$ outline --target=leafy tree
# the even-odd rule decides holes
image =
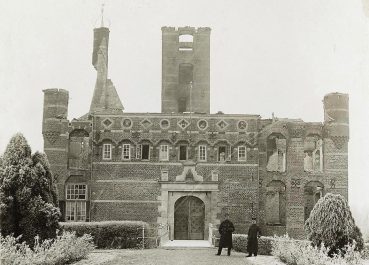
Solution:
[[[60,210],[56,207],[57,203],[57,195],[54,181],[46,155],[38,152],[31,154],[31,149],[23,135],[19,133],[12,137],[8,145],[0,162],[0,216],[1,234],[5,236],[13,233],[16,237],[22,234],[22,239],[32,246],[34,242],[34,236],[39,235],[41,239],[52,238],[56,236],[56,230],[58,227],[58,221],[60,217]]]
[[[311,240],[313,245],[320,246],[323,244],[331,250],[327,253],[331,256],[336,253],[345,253],[345,246],[348,244],[352,244],[355,239],[357,250],[362,250],[363,246],[363,239],[360,230],[356,225],[346,200],[342,195],[328,193],[318,201],[311,212],[309,217],[306,221],[305,225],[305,229],[307,232],[309,240]]]

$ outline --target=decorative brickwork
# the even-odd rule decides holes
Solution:
[[[203,237],[207,240],[209,224],[219,225],[224,213],[228,213],[238,233],[246,233],[253,217],[256,217],[264,235],[282,234],[287,232],[291,237],[304,238],[304,222],[317,200],[327,192],[338,193],[348,197],[348,144],[349,136],[348,95],[337,93],[328,94],[324,98],[324,123],[289,119],[261,119],[260,115],[210,113],[210,29],[186,27],[180,28],[163,27],[163,60],[162,113],[123,113],[123,107],[115,88],[108,76],[108,58],[109,28],[94,29],[93,64],[97,71],[97,79],[90,110],[87,114],[77,119],[67,120],[69,92],[62,89],[44,89],[44,108],[42,128],[44,139],[44,148],[57,181],[59,201],[64,214],[67,199],[65,195],[66,185],[85,185],[87,191],[86,206],[86,219],[92,221],[115,220],[141,220],[156,226],[169,224],[172,240],[178,221],[174,221],[177,201],[195,197],[200,206],[204,205],[204,220],[195,220],[201,226],[204,221]],[[181,39],[185,36],[191,38],[190,43]],[[186,227],[187,223],[180,223],[181,227]]]

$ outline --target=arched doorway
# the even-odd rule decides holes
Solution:
[[[185,196],[180,198],[175,202],[174,211],[174,240],[204,240],[205,211],[205,206],[204,202],[200,199],[196,197],[192,196]]]
[[[304,201],[305,205],[304,210],[304,218],[305,222],[308,219],[313,208],[319,199],[324,196],[324,187],[322,183],[318,181],[310,181],[305,185],[304,190]]]

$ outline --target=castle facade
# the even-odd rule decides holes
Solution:
[[[98,73],[90,110],[83,117],[67,120],[69,92],[63,89],[44,89],[43,124],[44,150],[47,155],[58,184],[59,202],[64,221],[79,222],[114,220],[142,220],[155,226],[169,225],[170,239],[207,239],[209,235],[209,225],[219,225],[223,213],[228,213],[238,233],[246,233],[253,217],[257,219],[264,235],[287,234],[298,239],[304,236],[303,224],[317,200],[327,192],[338,193],[348,197],[348,152],[349,126],[348,94],[330,93],[323,98],[324,122],[307,122],[297,119],[263,119],[259,115],[210,113],[210,28],[162,27],[162,68],[161,113],[130,113],[125,111],[113,83],[108,77],[108,51],[110,30],[104,27],[94,29],[92,64]]]

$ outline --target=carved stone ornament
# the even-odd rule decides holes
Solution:
[[[336,179],[332,178],[331,180],[330,178],[330,187],[331,189],[335,189],[336,187]]]
[[[302,138],[304,135],[305,127],[304,125],[294,124],[292,125],[290,125],[290,137],[295,138]]]
[[[49,132],[44,132],[43,134],[48,141],[52,144],[54,144],[60,135],[60,133],[59,132],[47,131]]]
[[[141,133],[136,131],[137,132],[132,132],[132,138],[137,139],[139,139],[141,137]]]
[[[291,187],[294,188],[300,188],[301,184],[301,179],[291,179]]]
[[[348,137],[342,136],[332,136],[330,137],[334,143],[336,147],[336,148],[341,149],[342,149],[342,148],[348,141]]]

